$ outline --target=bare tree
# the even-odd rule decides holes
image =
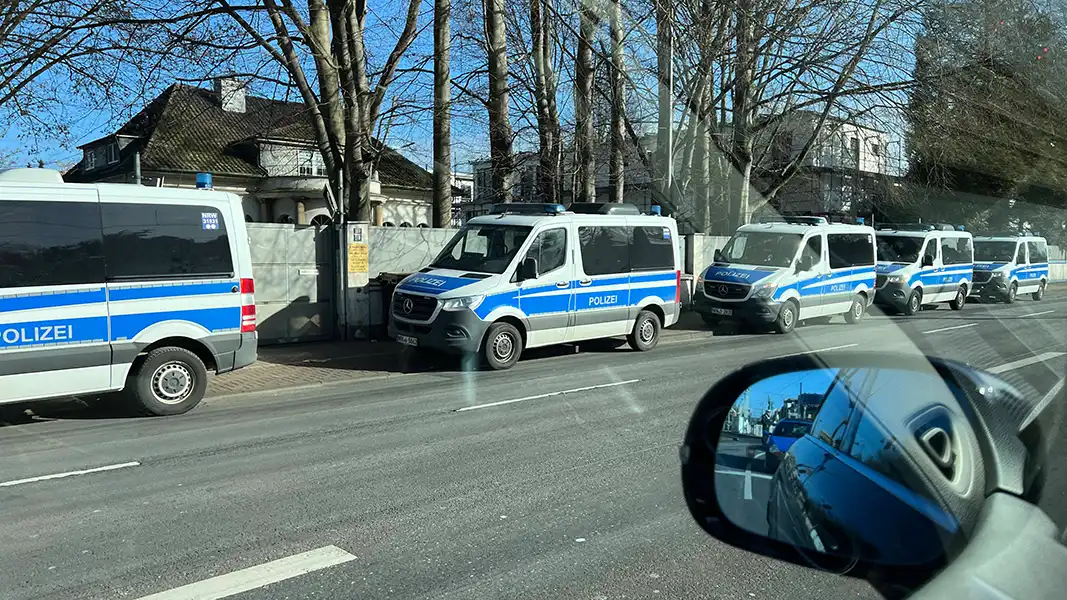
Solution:
[[[624,154],[625,136],[625,127],[624,123],[626,106],[625,99],[626,94],[623,75],[624,67],[624,55],[623,51],[624,37],[622,21],[622,0],[612,0],[610,17],[611,59],[611,125],[609,170],[610,202],[623,203],[625,196]]]
[[[534,68],[534,93],[537,106],[537,118],[539,141],[539,191],[544,202],[555,203],[559,201],[561,178],[561,130],[556,98],[557,94],[557,79],[553,66],[553,33],[555,29],[552,25],[555,11],[545,10],[551,0],[530,0],[530,26],[532,53],[532,60]]]
[[[450,48],[451,43],[450,24],[451,0],[435,0],[434,11],[434,99],[433,122],[433,157],[434,161],[433,227],[448,227],[451,223],[451,105]]]
[[[592,109],[592,90],[594,74],[593,63],[593,38],[596,30],[597,16],[591,0],[581,0],[579,11],[579,33],[575,67],[574,93],[575,131],[576,169],[575,198],[576,202],[596,202],[596,178],[594,124]]]
[[[492,167],[492,185],[494,194],[498,202],[510,202],[512,198],[512,174],[514,169],[512,151],[512,131],[509,116],[508,62],[505,11],[505,0],[483,0],[485,27],[485,38],[487,47],[489,88],[487,105],[489,120],[490,156]]]

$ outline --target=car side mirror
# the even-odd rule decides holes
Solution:
[[[929,267],[934,265],[934,256],[927,254],[923,256],[922,263],[922,267]]]
[[[1004,382],[966,366],[927,357],[858,352],[829,352],[764,360],[741,368],[711,387],[693,413],[680,450],[682,485],[687,506],[693,518],[706,533],[731,545],[781,560],[858,577],[908,571],[922,579],[933,574],[963,549],[978,522],[989,481],[989,464],[1001,465],[1026,450],[1013,445],[999,445],[980,424],[997,401],[1022,402],[1022,398]],[[849,445],[826,444],[824,438],[855,431]],[[1023,468],[1008,474],[1012,486],[1023,486]],[[984,397],[990,385],[996,399]],[[884,474],[871,478],[865,469]]]
[[[523,260],[519,272],[520,278],[519,276],[520,281],[536,279],[539,277],[539,270],[537,260],[532,257],[528,257]]]

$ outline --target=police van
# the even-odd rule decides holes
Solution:
[[[886,224],[878,226],[878,291],[874,300],[878,305],[908,315],[913,315],[920,311],[922,306],[948,302],[952,310],[962,310],[972,286],[974,263],[973,237],[970,233],[946,224],[918,224]]]
[[[0,172],[0,404],[42,399],[122,391],[144,413],[155,415],[182,414],[197,405],[205,393],[208,371],[222,373],[251,364],[257,357],[256,319],[250,250],[239,197],[211,191],[169,189],[117,184],[65,184],[58,172],[44,169],[18,169]]]
[[[714,263],[700,274],[694,296],[694,308],[710,326],[725,320],[751,325],[769,325],[782,334],[792,331],[799,322],[817,320],[827,321],[840,314],[850,323],[858,323],[864,316],[874,296],[876,251],[873,228],[861,225],[829,222],[823,217],[783,217],[765,219],[760,223],[741,226],[722,249],[716,251]]]
[[[1013,303],[1019,294],[1029,293],[1036,302],[1042,300],[1049,280],[1048,245],[1044,238],[1035,235],[1000,235],[996,236],[975,236],[974,241],[974,285],[970,296],[985,300],[993,300]]]
[[[454,236],[430,265],[401,281],[391,299],[390,335],[403,345],[477,355],[494,370],[513,367],[524,349],[626,335],[630,346],[639,351],[651,350],[658,342],[661,329],[676,323],[680,310],[680,278],[682,263],[677,226],[673,218],[641,214],[634,205],[604,204],[597,214],[569,212],[561,204],[497,204],[488,215],[470,219]]]

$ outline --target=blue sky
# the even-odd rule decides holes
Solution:
[[[772,410],[781,407],[784,401],[791,398],[795,398],[801,393],[825,393],[836,376],[837,369],[823,369],[784,374],[762,380],[749,388],[750,405],[754,413],[762,414],[770,399]]]

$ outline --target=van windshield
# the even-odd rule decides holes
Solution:
[[[975,241],[974,246],[974,260],[981,261],[1010,262],[1014,260],[1016,252],[1016,241]]]
[[[722,259],[726,262],[733,262],[745,264],[781,267],[789,266],[795,256],[803,236],[801,234],[766,232],[738,232],[731,238],[722,251]]]
[[[911,264],[917,260],[924,241],[923,237],[891,235],[876,235],[878,257],[878,261]]]
[[[507,269],[531,231],[531,227],[527,226],[487,224],[470,224],[463,227],[452,239],[432,263],[429,267],[494,274],[501,274]]]

